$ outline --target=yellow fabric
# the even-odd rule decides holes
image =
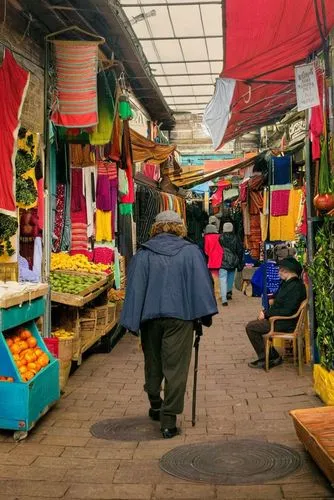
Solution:
[[[296,226],[298,218],[302,196],[302,189],[292,189],[290,193],[289,206],[289,211],[288,215],[278,217],[270,215],[270,240],[273,241],[294,241],[296,237]]]
[[[176,149],[176,145],[161,145],[154,142],[146,138],[130,128],[130,135],[132,148],[133,158],[133,162],[142,162],[150,160],[151,163],[160,164],[167,160],[171,153]]]
[[[38,154],[39,144],[39,139],[40,137],[38,133],[33,133],[29,130],[27,130],[25,136],[22,138],[18,138],[17,143],[17,149],[23,150],[32,155],[33,159],[36,160]],[[27,140],[31,135],[32,137],[32,146],[28,144]]]
[[[261,232],[261,240],[262,242],[266,241],[268,235],[269,217],[268,215],[264,215],[264,214],[260,212],[260,216]]]
[[[112,241],[112,211],[104,211],[97,209],[96,214],[96,241]]]

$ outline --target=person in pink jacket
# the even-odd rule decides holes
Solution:
[[[219,300],[220,298],[219,274],[219,270],[221,266],[223,258],[223,249],[219,242],[219,234],[216,225],[212,224],[208,224],[205,229],[204,234],[204,252],[207,258],[207,264],[213,278],[214,282],[215,291],[216,299]]]

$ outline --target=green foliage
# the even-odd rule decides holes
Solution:
[[[313,288],[315,296],[315,309],[318,327],[317,328],[317,343],[320,354],[320,363],[329,370],[334,369],[334,272],[334,220],[329,217],[325,219],[323,226],[318,231],[315,239],[316,243],[316,253],[312,263],[309,267],[309,273],[312,280]]]
[[[319,173],[319,182],[318,187],[320,195],[332,193],[333,181],[328,156],[328,145],[325,138],[323,140],[321,150],[320,168]]]
[[[10,238],[15,235],[17,231],[18,225],[17,219],[8,215],[0,214],[0,255],[2,255],[6,252],[9,256],[13,255],[15,251],[10,242]]]

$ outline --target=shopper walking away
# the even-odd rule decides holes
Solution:
[[[157,215],[151,234],[152,238],[144,244],[133,258],[129,267],[127,291],[120,323],[131,332],[141,332],[141,339],[145,362],[145,387],[150,403],[149,416],[154,420],[160,420],[161,431],[164,438],[173,438],[178,432],[176,426],[177,414],[183,413],[184,399],[193,343],[194,320],[200,320],[206,326],[211,326],[213,316],[218,312],[210,276],[202,253],[198,246],[184,239],[187,232],[182,220],[176,212],[167,210]],[[162,380],[164,380],[164,400],[160,397]]]
[[[235,275],[235,270],[241,271],[243,268],[243,257],[244,251],[243,246],[239,238],[234,231],[233,224],[227,221],[223,226],[223,232],[219,239],[221,247],[223,248],[223,257],[219,274],[222,302],[223,306],[227,306],[228,304],[227,300],[232,300],[232,292]]]
[[[222,262],[223,256],[223,250],[219,242],[219,234],[216,225],[209,223],[206,227],[204,233],[204,252],[206,256],[208,269],[210,270],[214,283],[215,295],[217,300],[221,299],[220,293],[219,276],[219,270]]]
[[[306,289],[304,284],[300,278],[302,271],[302,267],[296,259],[291,257],[279,261],[279,273],[282,283],[272,303],[267,311],[261,310],[257,320],[249,322],[246,327],[246,331],[250,341],[259,358],[247,365],[252,368],[265,368],[265,351],[263,339],[263,335],[267,334],[270,330],[270,325],[269,318],[273,316],[292,316],[297,312],[301,304],[306,298]],[[289,333],[294,331],[298,319],[277,320],[275,330],[279,332],[281,331]],[[282,359],[277,350],[272,346],[270,354],[269,368],[277,366],[282,363]]]

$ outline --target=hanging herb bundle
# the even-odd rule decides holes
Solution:
[[[321,150],[320,168],[319,177],[319,187],[318,185],[320,195],[328,194],[332,193],[333,189],[333,181],[331,173],[328,155],[328,151],[327,142],[326,138],[324,138]]]
[[[312,263],[309,267],[309,272],[312,282],[315,298],[315,308],[317,323],[317,344],[320,355],[320,364],[330,370],[334,370],[334,337],[333,333],[334,315],[334,220],[329,217],[325,219],[323,226],[318,231],[315,239],[317,250]]]
[[[10,238],[16,234],[18,227],[18,223],[16,218],[4,214],[0,214],[0,255],[4,255],[6,253],[11,257],[15,252],[15,250],[10,242]]]
[[[23,150],[18,150],[15,161],[16,171],[16,201],[21,204],[28,206],[32,205],[36,201],[37,197],[37,191],[34,184],[33,180],[30,178],[24,179],[22,176],[28,171],[36,166],[36,160],[33,159],[32,155],[27,152]]]

